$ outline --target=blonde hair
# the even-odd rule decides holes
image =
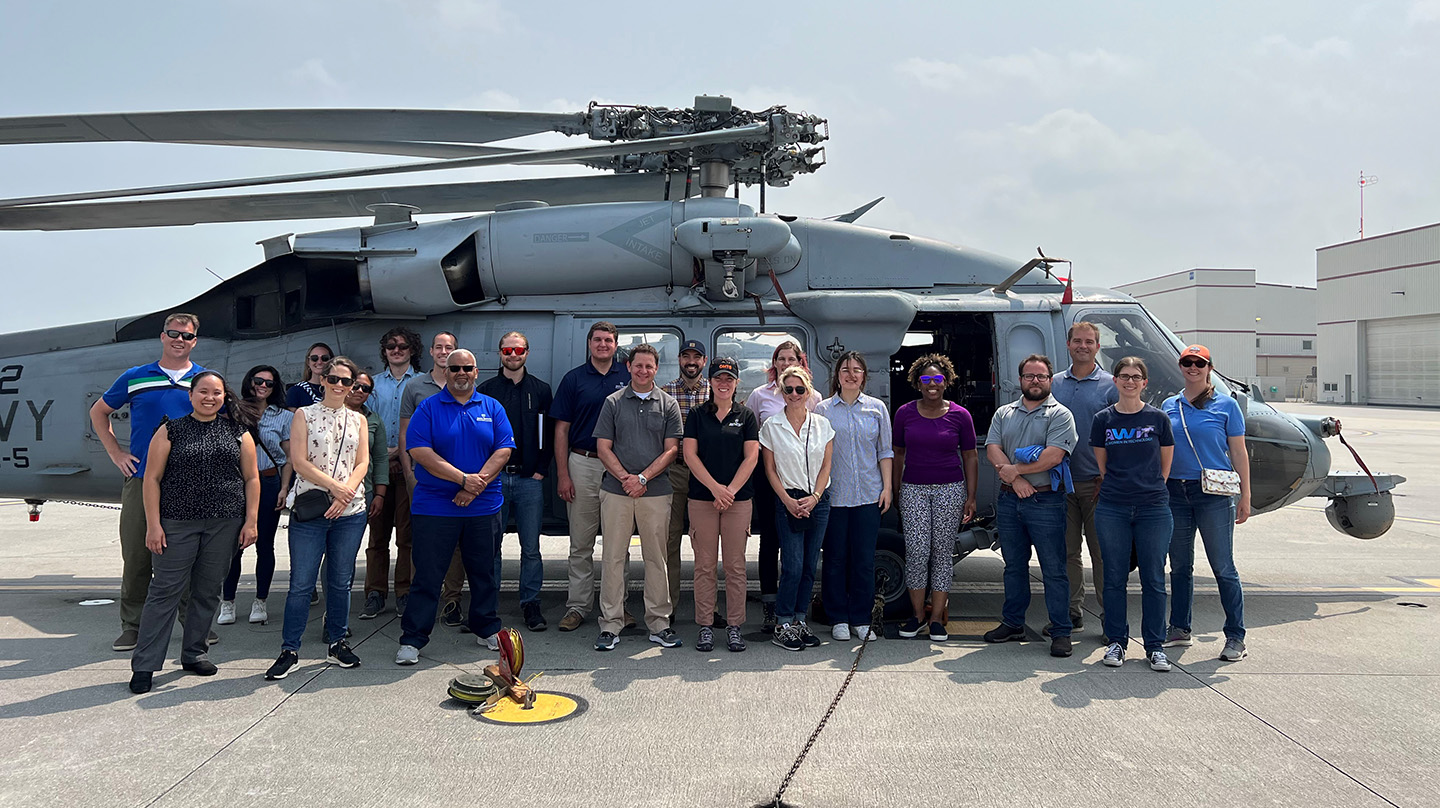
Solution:
[[[798,377],[805,384],[807,391],[814,392],[814,383],[811,374],[803,367],[799,365],[794,365],[779,372],[777,382],[777,387],[783,387],[785,378],[792,376]]]

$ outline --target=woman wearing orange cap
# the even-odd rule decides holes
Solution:
[[[1175,432],[1175,446],[1168,486],[1174,525],[1169,551],[1171,570],[1171,614],[1164,647],[1192,646],[1191,628],[1195,532],[1199,531],[1217,584],[1226,619],[1224,627],[1226,642],[1219,658],[1237,662],[1247,655],[1243,614],[1243,591],[1233,558],[1233,525],[1245,522],[1250,514],[1250,475],[1245,439],[1244,415],[1234,397],[1218,394],[1210,380],[1212,368],[1210,353],[1204,345],[1190,345],[1181,352],[1179,364],[1186,384],[1182,394],[1169,398],[1162,404]],[[1201,480],[1206,471],[1235,471],[1239,477],[1239,495],[1205,493]]]

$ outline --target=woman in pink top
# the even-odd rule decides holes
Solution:
[[[899,630],[900,637],[915,638],[928,620],[930,640],[947,641],[948,593],[953,577],[952,561],[955,536],[961,524],[975,516],[978,469],[977,440],[972,417],[965,408],[943,397],[957,377],[952,363],[945,355],[931,354],[920,358],[909,368],[908,379],[922,397],[898,408],[893,423],[894,479],[900,480],[899,502],[906,545],[906,581],[914,614]],[[924,611],[927,585],[931,599],[929,615]]]
[[[773,515],[775,510],[774,493],[767,484],[756,484],[753,504],[757,531],[759,535],[759,568],[763,617],[762,632],[771,633],[776,625],[775,605],[779,578],[779,536]],[[754,412],[760,425],[784,409],[784,400],[777,384],[778,373],[796,365],[809,371],[808,361],[804,351],[795,340],[786,340],[778,345],[772,354],[772,367],[767,371],[768,383],[752,391],[745,400],[745,406]],[[821,400],[818,392],[812,391],[806,406],[812,413]]]

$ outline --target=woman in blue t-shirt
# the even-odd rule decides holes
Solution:
[[[1193,593],[1194,536],[1198,527],[1217,585],[1226,618],[1224,628],[1226,642],[1219,659],[1238,662],[1247,655],[1243,614],[1243,592],[1233,558],[1234,525],[1245,522],[1250,514],[1250,478],[1243,412],[1233,397],[1218,395],[1210,381],[1212,365],[1207,347],[1192,344],[1181,352],[1179,363],[1186,384],[1182,394],[1168,399],[1162,404],[1176,434],[1176,451],[1168,485],[1174,525],[1170,548],[1171,580],[1171,612],[1165,646],[1190,646]],[[1237,471],[1240,481],[1238,497],[1203,493],[1201,478],[1204,469]]]
[[[1097,414],[1092,423],[1090,440],[1101,476],[1095,515],[1102,558],[1109,559],[1104,568],[1103,595],[1103,627],[1109,644],[1102,662],[1116,668],[1123,664],[1129,633],[1126,590],[1132,554],[1136,558],[1142,590],[1142,639],[1151,669],[1168,672],[1172,666],[1162,648],[1165,638],[1165,609],[1164,566],[1174,527],[1166,484],[1175,450],[1171,422],[1162,411],[1144,403],[1141,397],[1148,384],[1148,367],[1139,357],[1124,357],[1112,369],[1120,400]]]
[[[286,395],[286,407],[292,411],[323,401],[325,394],[324,378],[333,356],[333,351],[323,341],[311,345],[306,354],[306,361],[301,374],[302,381],[288,388]]]

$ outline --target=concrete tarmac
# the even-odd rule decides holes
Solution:
[[[167,806],[328,805],[749,806],[769,800],[844,679],[857,645],[831,641],[797,654],[774,647],[758,631],[760,609],[750,602],[749,651],[697,653],[688,575],[677,624],[686,646],[663,650],[630,631],[610,653],[594,652],[595,621],[570,634],[555,630],[564,605],[566,538],[545,537],[547,632],[526,633],[527,673],[545,671],[538,688],[581,697],[583,712],[549,725],[499,726],[474,718],[445,696],[449,678],[496,660],[473,636],[439,627],[416,667],[394,666],[399,627],[392,609],[373,621],[357,620],[362,594],[353,595],[351,627],[362,667],[346,670],[324,664],[319,608],[312,608],[299,668],[279,683],[261,677],[277,654],[288,564],[283,538],[269,625],[245,623],[254,588],[253,553],[247,553],[235,625],[218,627],[215,678],[191,676],[178,669],[178,631],[151,694],[129,694],[129,654],[109,650],[118,628],[119,553],[115,510],[50,503],[39,523],[27,523],[21,503],[0,501],[0,799],[3,805]],[[990,647],[977,636],[998,621],[1002,566],[998,553],[981,552],[959,563],[952,598],[952,640],[886,640],[871,645],[841,704],[786,793],[786,803],[808,806],[940,805],[1015,806],[1215,805],[1440,806],[1440,678],[1440,476],[1430,466],[1440,453],[1440,412],[1291,404],[1290,410],[1337,416],[1371,468],[1408,476],[1395,498],[1400,519],[1384,537],[1365,543],[1332,530],[1316,498],[1238,527],[1235,556],[1245,588],[1249,659],[1219,662],[1223,618],[1207,566],[1197,558],[1194,647],[1173,649],[1174,672],[1149,671],[1138,641],[1122,669],[1103,667],[1098,603],[1090,592],[1074,658],[1052,659],[1038,633],[1045,622],[1038,566],[1032,566],[1031,641]],[[514,586],[519,550],[507,536],[502,618],[521,626]],[[1131,637],[1139,636],[1139,596],[1131,577]],[[1331,440],[1335,469],[1355,469],[1347,451]]]

